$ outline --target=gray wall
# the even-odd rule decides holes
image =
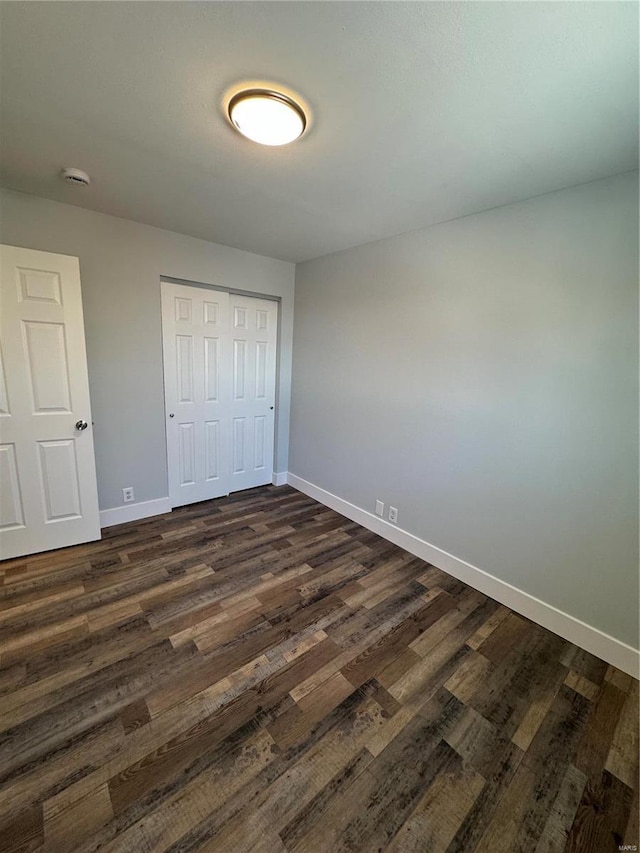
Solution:
[[[276,471],[287,470],[293,311],[294,265],[72,206],[5,190],[0,193],[1,239],[2,243],[79,256],[86,334],[100,508],[122,506],[122,487],[133,485],[137,502],[168,495],[163,390],[160,277],[167,276],[281,297],[281,335],[278,414],[276,426]]]
[[[307,262],[296,267],[296,285],[290,471],[371,512],[376,498],[399,508],[399,526],[634,647],[638,646],[638,245],[637,172],[558,192]]]

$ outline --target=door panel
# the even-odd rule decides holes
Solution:
[[[195,287],[162,282],[163,339],[169,490],[172,506],[178,506],[229,494],[228,474],[221,463],[228,451],[230,424],[225,425],[225,409],[228,405],[231,379],[229,367],[225,368],[225,354],[222,342],[227,332],[228,314],[228,294]]]
[[[220,461],[220,421],[205,421],[205,478],[207,481],[218,480],[220,477],[221,466]]]
[[[277,323],[277,304],[273,301],[238,296],[196,287],[162,282],[166,414],[170,497],[174,506],[225,495],[232,491],[272,482],[274,417]]]
[[[259,415],[254,418],[255,427],[254,436],[255,440],[254,455],[254,469],[264,469],[267,452],[266,441],[266,416]]]
[[[33,269],[27,269],[18,267],[18,271],[19,289],[20,287],[19,297],[20,301],[32,300],[36,301],[62,304],[60,273]]]
[[[180,422],[179,427],[180,479],[180,485],[183,486],[195,484],[196,481],[195,476],[195,424],[192,422]]]
[[[204,337],[204,375],[205,397],[206,402],[218,402],[219,374],[219,338]]]
[[[277,330],[277,302],[230,294],[234,356],[234,394],[232,402],[232,415],[234,419],[234,463],[231,474],[230,491],[235,491],[272,482],[273,472]]]
[[[245,340],[236,340],[233,341],[234,351],[234,360],[233,364],[234,372],[234,399],[239,401],[245,398],[246,355],[247,344]]]
[[[1,340],[0,343],[0,417],[10,415],[9,403],[8,398],[5,372],[4,365],[4,360],[2,354]]]
[[[75,443],[72,439],[60,441],[46,441],[38,443],[41,478],[45,503],[45,518],[47,522],[55,521],[66,518],[80,518],[80,501],[79,497],[77,463],[75,451]]]
[[[245,472],[245,418],[233,418],[233,473],[237,474]]]
[[[0,446],[0,482],[2,486],[0,490],[0,528],[4,530],[24,527],[24,516],[22,506],[22,501],[18,479],[15,448],[15,444],[5,444]]]
[[[33,405],[33,413],[54,412],[69,412],[71,407],[68,371],[68,364],[64,325],[60,323],[24,322],[22,324],[29,375],[29,383]]]
[[[78,259],[3,245],[0,249],[0,310],[0,557],[9,558],[99,539],[100,531]],[[85,420],[89,427],[82,431],[75,429],[76,421]]]

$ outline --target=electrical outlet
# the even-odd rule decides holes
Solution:
[[[375,505],[375,514],[381,517],[385,516],[384,515],[384,504],[382,501],[376,500]]]
[[[398,519],[398,509],[390,506],[389,509],[389,516],[388,514],[389,521],[393,523],[397,523]]]
[[[123,489],[123,502],[125,503],[134,502],[134,492],[133,487],[127,487]]]

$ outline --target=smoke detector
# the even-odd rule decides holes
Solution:
[[[89,186],[90,182],[90,178],[87,173],[79,169],[70,167],[66,167],[61,170],[61,176],[63,180],[69,184],[80,186]]]

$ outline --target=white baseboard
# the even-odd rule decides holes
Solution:
[[[628,645],[463,560],[321,488],[289,472],[287,479],[289,485],[399,546],[556,634],[636,678],[640,672],[640,652]]]
[[[272,480],[272,484],[276,486],[281,486],[287,484],[288,480],[288,472],[273,472]]]
[[[171,512],[172,508],[169,496],[168,497],[133,503],[100,511],[100,527],[104,528],[161,514]]]

